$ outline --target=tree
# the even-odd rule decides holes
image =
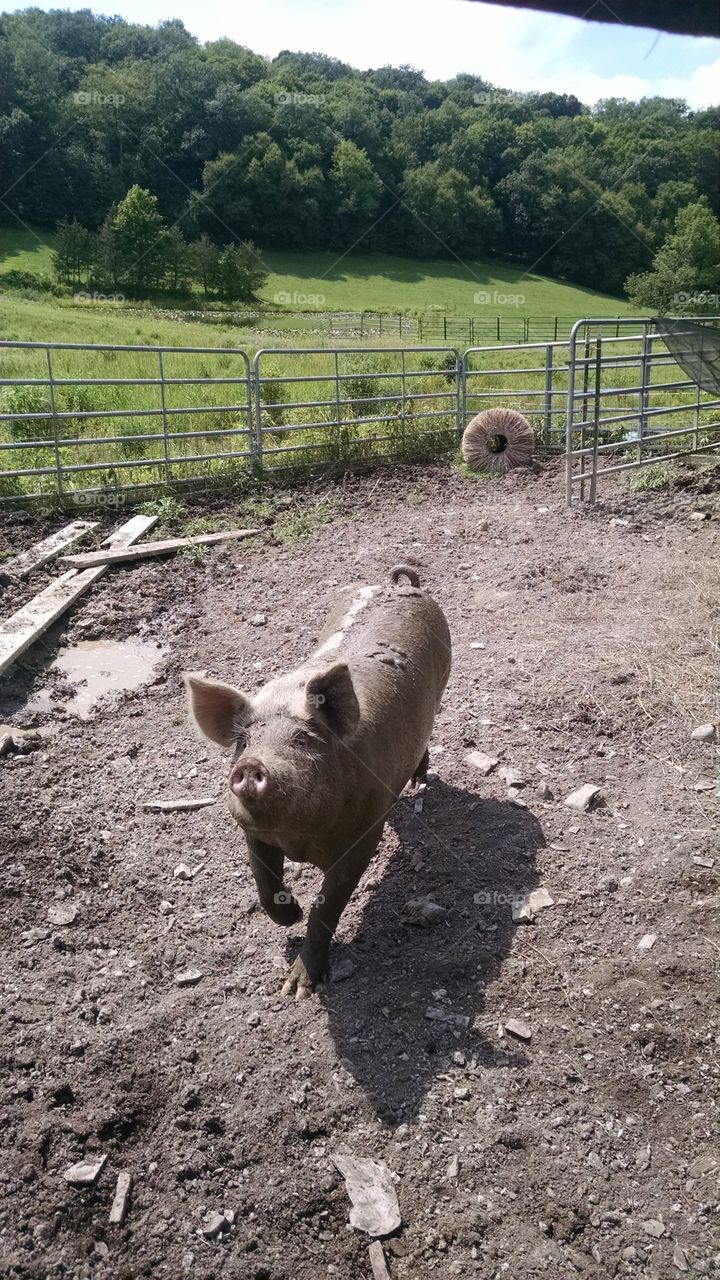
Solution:
[[[77,285],[85,279],[93,258],[93,236],[77,220],[61,222],[57,228],[55,246],[52,256],[53,269],[58,279],[65,283]]]
[[[344,139],[334,147],[330,177],[330,189],[335,225],[333,229],[335,243],[341,246],[349,246],[360,235],[370,229],[379,209],[383,191],[383,187],[365,151],[350,141]]]
[[[117,207],[112,223],[123,281],[134,287],[148,283],[157,284],[162,273],[164,234],[165,230],[163,220],[157,209],[157,197],[135,184]]]
[[[220,297],[225,301],[255,302],[257,292],[265,284],[268,274],[251,242],[244,242],[239,245],[227,245],[220,254],[218,261],[218,279],[217,286]]]
[[[219,273],[219,261],[220,251],[210,240],[207,234],[203,233],[201,237],[190,245],[190,258],[194,278],[198,279],[202,285],[206,296],[217,286]]]
[[[669,235],[655,256],[651,271],[631,275],[625,283],[631,303],[640,310],[661,314],[709,314],[718,312],[718,295],[720,291],[720,223],[702,199],[681,210],[676,219],[674,231]]]

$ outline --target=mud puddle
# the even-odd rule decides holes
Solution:
[[[152,680],[167,653],[167,649],[142,640],[131,638],[123,641],[99,640],[81,641],[70,647],[60,650],[48,669],[48,674],[61,677],[63,692],[56,697],[56,680],[51,680],[46,687],[36,692],[28,704],[28,710],[35,712],[47,712],[62,707],[69,713],[81,719],[88,719],[99,701],[109,695],[135,691]],[[64,693],[68,686],[73,687],[69,697]]]

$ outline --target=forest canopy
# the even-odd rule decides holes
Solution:
[[[602,290],[620,293],[628,276],[646,274],[682,210],[696,204],[718,213],[720,171],[720,109],[693,111],[676,99],[604,100],[591,109],[567,93],[508,93],[469,73],[441,83],[406,65],[361,72],[324,54],[283,52],[271,61],[226,38],[201,45],[177,20],[151,27],[81,12],[28,10],[0,17],[0,145],[4,158],[3,219],[51,227],[72,221],[91,231],[102,227],[134,186],[151,193],[165,227],[194,242],[299,249],[373,250],[404,255],[459,258],[496,255]]]

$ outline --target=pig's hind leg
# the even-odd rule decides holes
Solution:
[[[336,927],[350,897],[377,849],[384,826],[384,820],[370,830],[363,839],[338,856],[337,860],[326,872],[321,889],[309,913],[306,937],[300,953],[294,963],[281,992],[286,996],[294,995],[297,1001],[311,996],[317,983],[325,978],[329,971],[329,949]]]
[[[302,918],[302,908],[283,883],[284,855],[280,849],[249,837],[247,838],[250,864],[255,881],[261,906],[275,923],[288,927]]]
[[[427,774],[429,766],[429,748],[426,746],[424,753],[412,776],[411,782],[414,787],[427,782]]]

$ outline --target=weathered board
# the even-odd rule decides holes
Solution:
[[[15,577],[26,577],[31,571],[44,565],[66,547],[79,540],[98,525],[97,521],[76,520],[40,542],[35,544],[9,561],[4,562],[3,568]]]
[[[63,574],[9,618],[0,624],[0,674],[4,671],[96,581],[106,572],[107,566],[102,565],[80,573],[74,568]],[[157,521],[157,516],[134,516],[106,540],[115,549],[141,538]]]
[[[104,550],[62,556],[63,561],[78,568],[84,568],[99,565],[135,562],[147,558],[168,554],[188,547],[213,544],[228,540],[246,538],[260,534],[263,530],[255,529],[241,529],[228,531],[140,544],[126,549]]]

